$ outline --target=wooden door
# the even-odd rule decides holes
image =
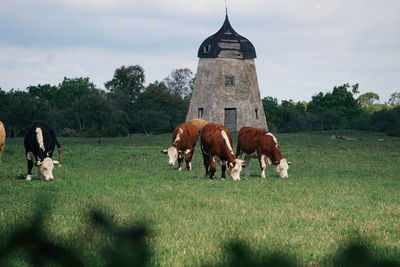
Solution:
[[[237,109],[235,108],[225,108],[224,125],[230,131],[237,131]]]

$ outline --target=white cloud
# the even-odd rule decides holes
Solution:
[[[41,83],[58,84],[65,77],[87,76],[100,87],[112,77],[114,70],[122,65],[139,64],[145,68],[148,83],[165,78],[174,68],[189,67],[196,72],[198,47],[204,39],[217,31],[222,24],[224,17],[224,1],[151,0],[147,1],[127,0],[92,0],[86,1],[68,0],[18,0],[4,2],[0,11],[0,85],[3,89],[20,88]],[[270,95],[281,99],[308,100],[317,92],[331,90],[334,85],[359,82],[361,90],[378,92],[385,101],[392,92],[400,90],[400,2],[393,0],[374,1],[370,0],[300,0],[294,1],[264,0],[228,0],[229,15],[232,26],[255,45],[257,55],[256,64],[262,96]]]
[[[156,80],[161,80],[168,76],[174,68],[190,67],[194,72],[197,65],[197,61],[194,56],[192,60],[188,60],[190,55],[175,52],[161,55],[128,53],[121,51],[102,49],[80,48],[53,50],[55,49],[32,48],[21,48],[6,46],[0,46],[0,71],[7,79],[0,81],[0,87],[5,90],[12,89],[25,89],[27,86],[48,83],[53,85],[57,85],[66,77],[72,78],[77,77],[88,77],[100,88],[104,88],[104,83],[112,79],[115,69],[123,65],[141,65],[145,70],[147,84]],[[23,65],[15,64],[15,62],[23,62]],[[51,57],[51,62],[47,59]]]

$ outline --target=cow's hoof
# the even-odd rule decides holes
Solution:
[[[32,179],[31,175],[27,175],[26,180],[29,181]]]

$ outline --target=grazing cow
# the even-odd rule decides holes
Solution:
[[[208,121],[201,119],[197,118],[193,118],[187,123],[190,123],[194,125],[198,128],[199,134],[203,128],[208,122]]]
[[[240,180],[240,173],[242,169],[244,161],[236,158],[232,149],[232,138],[230,133],[227,128],[221,125],[213,123],[209,123],[205,125],[201,133],[201,147],[203,156],[204,164],[206,171],[206,177],[213,178],[215,173],[216,169],[215,157],[219,158],[221,164],[221,168],[222,172],[221,179],[225,179],[225,175],[226,167],[228,167],[228,173],[232,178],[233,180],[238,181]]]
[[[2,154],[5,148],[5,144],[6,134],[4,126],[2,122],[0,120],[0,163],[1,161]]]
[[[59,165],[61,156],[60,145],[57,139],[54,131],[47,123],[43,122],[34,123],[28,131],[24,139],[24,143],[28,166],[28,172],[26,180],[31,180],[32,174],[31,172],[34,164],[39,167],[38,177],[47,181],[53,180],[54,178],[52,171],[53,171],[54,165]],[[59,161],[53,160],[52,155],[56,144],[58,148]]]
[[[176,160],[178,160],[178,169],[179,171],[183,169],[183,159],[185,159],[187,169],[190,170],[193,168],[191,162],[198,139],[199,135],[198,128],[194,125],[189,123],[185,123],[180,125],[173,131],[172,138],[172,146],[166,150],[162,150],[161,152],[168,155],[169,159],[168,161],[171,166],[175,165]]]
[[[284,178],[288,178],[288,170],[290,163],[286,159],[282,157],[278,143],[276,137],[272,134],[264,130],[256,128],[248,127],[244,127],[240,129],[238,135],[238,139],[236,155],[238,158],[243,152],[246,154],[245,158],[247,167],[249,165],[250,159],[253,155],[257,156],[260,164],[261,170],[261,177],[266,179],[265,171],[267,164],[273,164],[276,168],[276,172],[277,176]],[[246,171],[246,175],[248,175],[248,171]]]

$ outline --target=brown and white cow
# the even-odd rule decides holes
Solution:
[[[225,171],[228,166],[228,173],[232,178],[233,180],[238,181],[240,180],[240,173],[242,169],[244,161],[236,158],[234,153],[232,149],[232,138],[230,133],[227,128],[221,125],[214,123],[209,123],[205,125],[201,133],[201,147],[203,156],[204,164],[206,171],[206,177],[213,178],[216,170],[216,165],[215,161],[217,157],[220,160],[222,173],[221,179],[225,179]]]
[[[267,164],[273,164],[276,168],[276,172],[277,176],[284,178],[288,178],[288,170],[290,163],[286,159],[282,157],[277,139],[274,135],[264,130],[256,128],[248,127],[244,127],[240,129],[238,135],[238,139],[236,155],[238,158],[243,152],[246,154],[245,158],[247,167],[249,166],[250,158],[256,155],[259,161],[261,169],[261,177],[266,179],[265,171]],[[248,171],[246,171],[246,175],[248,175]]]
[[[2,153],[3,153],[5,146],[6,133],[5,130],[3,123],[0,120],[0,163],[1,161]]]
[[[178,161],[178,169],[179,171],[183,169],[183,159],[185,159],[187,169],[191,171],[192,167],[191,161],[195,150],[199,135],[199,133],[197,128],[194,124],[185,123],[180,125],[173,131],[172,138],[172,146],[166,150],[162,150],[161,152],[168,155],[169,159],[168,162],[171,166],[175,165],[177,159]]]

